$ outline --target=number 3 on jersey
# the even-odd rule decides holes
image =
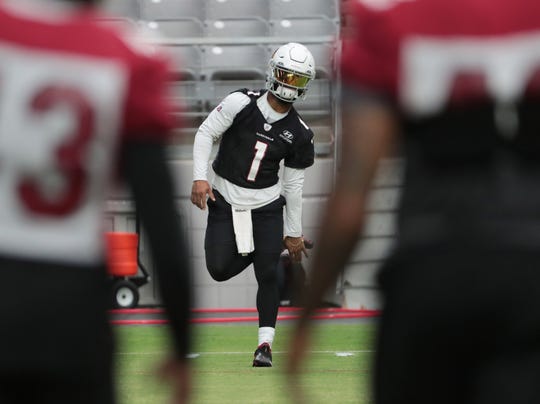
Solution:
[[[61,173],[64,183],[63,189],[57,192],[52,198],[44,192],[40,182],[40,178],[26,178],[19,185],[19,194],[26,207],[36,213],[51,215],[67,215],[77,207],[83,195],[86,175],[83,165],[82,157],[93,132],[94,112],[89,104],[81,93],[75,89],[67,87],[59,87],[49,86],[37,93],[31,104],[30,109],[31,115],[44,117],[53,111],[56,106],[64,104],[69,106],[76,118],[76,128],[72,131],[65,134],[65,140],[58,145],[55,151],[56,169]]]
[[[257,141],[254,148],[255,150],[254,157],[252,161],[251,166],[246,180],[253,182],[255,181],[260,168],[261,162],[265,155],[269,144],[259,141]]]
[[[75,118],[75,124],[73,129],[61,134],[63,139],[54,146],[52,160],[55,167],[42,167],[42,172],[35,172],[29,175],[22,175],[16,185],[18,195],[23,205],[30,211],[37,214],[60,216],[69,214],[77,208],[83,196],[86,177],[83,161],[85,151],[94,129],[94,112],[90,104],[81,92],[74,88],[59,86],[46,86],[30,97],[30,103],[23,112],[28,114],[28,120],[37,119],[45,120],[51,115],[55,115],[55,109],[60,106],[67,106]],[[60,187],[48,187],[43,184],[43,177],[53,174],[60,183]]]

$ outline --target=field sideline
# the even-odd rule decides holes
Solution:
[[[251,362],[256,342],[256,325],[195,325],[194,369],[195,373],[193,403],[293,403],[288,398],[287,384],[283,370],[286,358],[287,341],[291,328],[291,323],[278,324],[277,336],[273,346],[274,368],[251,368]],[[312,403],[351,403],[370,404],[368,391],[374,327],[373,321],[361,321],[345,324],[332,321],[317,323],[315,337],[302,379],[302,384],[308,392]],[[161,326],[118,326],[114,328],[117,336],[117,352],[115,358],[118,365],[117,373],[119,404],[167,404],[167,387],[159,382],[154,371],[164,356],[168,342],[165,328]]]

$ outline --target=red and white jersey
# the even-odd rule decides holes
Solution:
[[[167,65],[164,58],[155,49],[123,38],[121,34],[96,22],[99,15],[88,9],[48,4],[42,9],[21,7],[26,1],[0,1],[0,255],[29,259],[42,259],[78,264],[97,264],[103,259],[102,220],[103,203],[119,149],[124,142],[132,140],[166,141],[165,135],[173,124],[167,93]]]
[[[502,103],[513,103],[527,95],[540,93],[540,2],[536,0],[363,0],[358,0],[354,7],[356,18],[354,36],[344,43],[342,59],[342,74],[344,82],[350,85],[388,95],[408,113],[419,116],[433,114],[455,102],[479,99],[485,99]]]

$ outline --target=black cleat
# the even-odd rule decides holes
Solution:
[[[272,357],[270,345],[268,343],[264,343],[259,345],[254,354],[253,367],[272,367]]]

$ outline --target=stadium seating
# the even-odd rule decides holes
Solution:
[[[328,78],[332,77],[334,67],[333,66],[334,61],[333,59],[333,55],[335,52],[335,43],[310,43],[306,45],[315,59],[316,68],[316,72],[317,78]]]
[[[243,18],[254,17],[266,20],[269,18],[269,0],[199,0],[206,3],[206,19],[213,20],[225,18]]]
[[[339,13],[338,0],[270,0],[270,19],[285,19],[297,17],[303,18],[310,17],[318,17],[325,16],[332,19],[339,19]]]
[[[183,102],[184,108],[182,115],[194,126],[185,128],[181,131],[189,136],[195,133],[195,126],[231,91],[244,87],[256,89],[264,88],[268,60],[273,51],[283,43],[294,41],[304,43],[311,51],[316,61],[317,77],[312,84],[306,99],[295,104],[308,123],[317,127],[316,140],[328,144],[328,133],[333,133],[333,90],[330,79],[333,71],[333,56],[340,25],[340,0],[105,0],[105,8],[139,23],[155,31],[165,40],[174,62],[174,97]]]
[[[335,21],[325,17],[316,17],[314,18],[290,18],[271,21],[271,34],[274,36],[295,38],[301,43],[301,38],[327,36],[337,37],[339,26]]]
[[[202,56],[199,47],[191,45],[185,46],[168,46],[167,49],[172,57],[173,65],[174,96],[177,102],[181,100],[184,107],[189,111],[194,112],[198,112],[202,111],[203,105],[201,91],[201,76]]]
[[[331,108],[331,101],[330,97],[331,91],[331,85],[328,79],[321,78],[315,80],[311,83],[305,100],[299,100],[294,103],[297,110],[305,112],[309,110],[314,110],[322,112],[326,111],[327,113]]]
[[[164,37],[169,38],[199,38],[203,36],[204,28],[202,22],[197,19],[184,19],[178,20],[165,20],[149,21],[145,23],[149,28],[158,32]]]
[[[173,71],[177,79],[184,80],[200,80],[201,76],[202,56],[200,48],[194,45],[186,45],[178,46],[167,46],[168,53],[172,56],[173,64]]]
[[[214,108],[219,102],[224,97],[230,92],[242,87],[255,88],[263,88],[266,75],[267,63],[269,57],[268,48],[261,45],[228,45],[226,46],[207,46],[203,47],[203,61],[202,72],[203,76],[207,82],[206,88],[208,92],[205,102],[206,107],[210,110]]]
[[[227,18],[229,19],[207,20],[206,23],[205,34],[209,37],[231,37],[235,38],[240,37],[260,37],[269,36],[270,30],[268,22],[260,18],[242,18],[235,19]]]
[[[203,72],[206,78],[211,80],[218,79],[251,79],[264,78],[268,59],[268,50],[265,46],[257,45],[228,45],[226,46],[205,46],[203,49]]]
[[[194,18],[203,21],[205,17],[205,13],[204,0],[140,0],[140,7],[141,19],[149,21],[179,19],[189,19]]]

